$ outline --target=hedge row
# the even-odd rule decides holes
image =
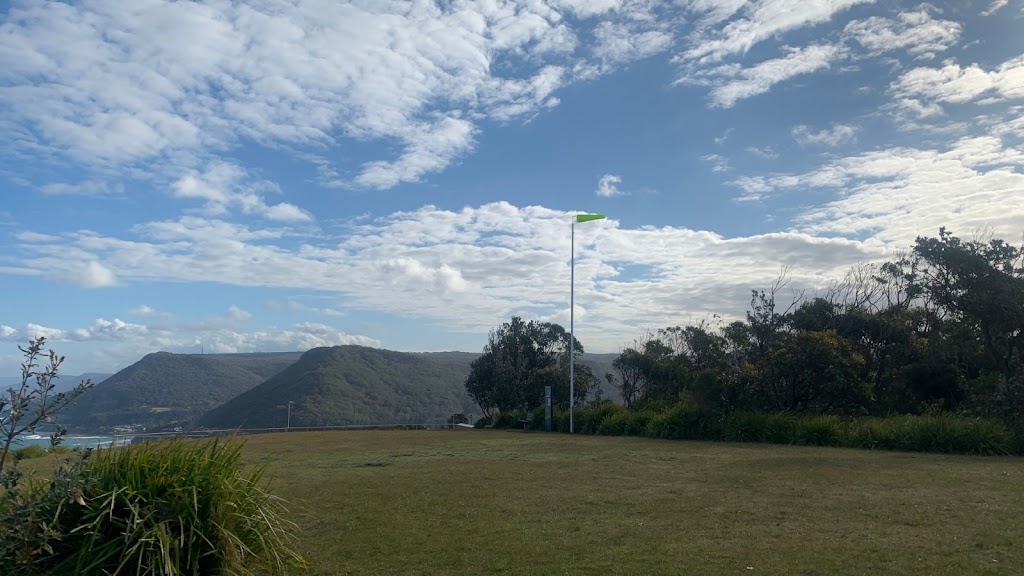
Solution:
[[[721,414],[681,404],[660,412],[630,411],[619,405],[607,403],[595,407],[580,409],[575,412],[575,433],[617,436],[642,436],[666,439],[768,443],[983,455],[1024,454],[1024,443],[1002,421],[947,414],[923,416],[904,415],[881,418],[842,418],[834,416],[805,416],[782,413],[741,412]],[[525,427],[519,420],[526,415],[521,410],[499,413],[494,419],[483,418],[476,423],[477,427],[514,429]],[[559,432],[568,432],[568,412],[555,411],[552,428]],[[544,409],[538,409],[526,427],[533,430],[544,430]]]

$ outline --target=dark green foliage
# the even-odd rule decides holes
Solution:
[[[33,445],[26,446],[13,450],[14,456],[18,461],[42,457],[46,455],[48,452],[46,448],[37,444],[31,444]]]
[[[570,338],[568,332],[557,324],[533,321],[525,322],[520,317],[513,317],[510,322],[504,323],[492,332],[481,356],[473,361],[465,383],[466,392],[481,408],[486,415],[494,411],[531,410],[542,404],[546,387],[551,387],[554,407],[568,408],[570,404]],[[579,404],[599,383],[590,367],[577,357],[572,366],[575,371],[572,404]],[[576,339],[573,347],[576,354],[583,354],[583,345]]]
[[[16,543],[4,533],[0,572],[6,575],[133,574],[146,576],[284,574],[290,566],[301,564],[301,558],[292,551],[291,523],[283,519],[283,502],[266,492],[262,467],[243,471],[238,443],[168,441],[85,454],[70,466],[61,468],[52,483],[30,485],[0,505],[0,525],[20,527],[21,539]],[[34,529],[26,524],[29,519],[37,521]]]
[[[680,404],[650,418],[646,433],[654,438],[688,440],[717,440],[722,438],[722,429],[714,413],[706,410],[695,408],[687,404]]]
[[[59,576],[52,570],[60,558],[56,551],[62,540],[70,534],[71,528],[63,522],[63,513],[68,507],[85,504],[82,496],[86,488],[93,483],[83,472],[83,466],[92,451],[85,451],[58,467],[51,481],[46,483],[30,479],[14,488],[0,489],[0,574],[7,576]]]
[[[845,423],[843,434],[844,445],[852,447],[910,451],[989,455],[1002,455],[1021,452],[1016,448],[1014,434],[999,420],[968,418],[946,414],[934,416],[897,416],[886,418],[871,418],[855,419]]]
[[[799,421],[793,415],[785,413],[743,412],[735,412],[724,417],[722,423],[722,439],[727,441],[742,442],[759,442],[783,444],[790,444],[797,435],[796,430]]]
[[[654,417],[653,413],[645,411],[639,411],[637,412],[626,412],[616,413],[606,417],[600,424],[596,433],[603,435],[616,436],[640,436],[646,434],[648,424]]]
[[[609,402],[593,407],[576,410],[574,414],[575,421],[574,426],[574,431],[585,434],[592,434],[596,433],[604,420],[612,416],[620,414],[624,414],[626,410],[623,406]]]
[[[239,354],[175,354],[160,352],[145,356],[142,360],[108,378],[66,412],[65,423],[76,430],[97,430],[118,425],[138,424],[150,429],[172,426],[191,427],[200,416],[258,385],[298,360],[302,354],[298,352]]]
[[[454,413],[479,414],[462,386],[470,363],[478,355],[465,353],[405,353],[358,346],[339,346],[312,349],[279,374],[204,415],[197,425],[208,428],[253,428],[282,427],[286,426],[287,404],[291,400],[291,427],[363,424],[443,423]]]
[[[843,433],[840,420],[836,416],[824,415],[807,418],[802,418],[796,421],[795,434],[790,443],[800,445],[831,446],[844,445]]]
[[[936,416],[897,416],[886,418],[842,418],[830,415],[804,416],[788,413],[736,412],[725,415],[683,403],[660,412],[631,412],[615,406],[583,410],[577,415],[577,433],[609,435],[641,435],[664,439],[754,442],[815,446],[832,446],[875,449],[989,455],[1021,454],[1019,439],[1004,423],[994,419],[983,419],[945,414]]]
[[[847,435],[847,421],[836,418],[910,414],[959,415],[951,420],[909,420],[905,431],[898,422],[884,433],[867,424],[857,445],[881,445],[901,449],[991,453],[1020,452],[1024,437],[1024,251],[1001,240],[964,241],[941,229],[937,238],[918,238],[912,250],[885,264],[856,266],[847,276],[808,301],[797,293],[788,304],[777,299],[787,282],[786,272],[767,290],[753,291],[746,320],[716,327],[711,322],[662,329],[624,350],[613,363],[626,407],[660,412],[649,424],[651,435],[680,438],[715,438],[719,427],[725,440],[841,445]],[[1002,433],[987,427],[999,419]],[[619,429],[617,421],[609,423],[608,432]],[[986,424],[967,424],[980,416]]]
[[[509,429],[521,427],[519,419],[525,416],[525,411],[517,410],[507,410],[499,413],[493,417],[493,427],[500,429]]]

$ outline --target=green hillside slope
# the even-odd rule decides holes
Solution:
[[[198,426],[209,428],[269,428],[286,426],[289,400],[291,404],[291,425],[295,427],[364,424],[440,423],[456,412],[479,417],[481,411],[466,394],[464,384],[472,362],[480,354],[463,352],[407,353],[356,346],[311,349],[297,362],[266,382],[213,410],[198,420]],[[581,360],[602,376],[610,369],[614,354],[587,354]],[[606,398],[617,399],[618,393],[610,389],[604,393]]]
[[[249,428],[282,427],[286,424],[288,401],[292,402],[291,426],[307,426],[442,422],[452,414],[479,412],[465,392],[464,383],[471,361],[479,355],[470,353],[406,353],[356,346],[311,349],[298,361],[274,377],[203,416],[197,424],[207,428]]]
[[[111,376],[82,396],[61,415],[60,421],[73,432],[104,431],[116,426],[139,425],[152,429],[173,426],[190,427],[197,417],[263,382],[300,358],[301,352],[196,355],[158,352],[146,356],[138,362]]]

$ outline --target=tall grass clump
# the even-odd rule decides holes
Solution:
[[[169,576],[285,574],[289,567],[303,562],[292,546],[292,523],[284,518],[283,502],[266,491],[263,467],[243,469],[240,443],[217,441],[198,443],[173,440],[97,452],[82,468],[85,481],[78,503],[66,505],[58,516],[62,536],[53,545],[53,574],[133,574],[141,576]]]
[[[610,402],[606,402],[595,406],[574,410],[574,431],[578,433],[587,434],[596,434],[598,431],[602,422],[609,417],[626,413],[626,408],[620,405]]]
[[[648,425],[655,414],[647,411],[640,411],[636,412],[624,412],[613,414],[605,418],[600,424],[596,433],[603,435],[616,436],[639,436],[645,434]]]
[[[48,453],[48,450],[43,446],[36,444],[33,444],[21,447],[13,450],[14,458],[19,461],[43,457]]]
[[[988,455],[1008,455],[1016,452],[1015,436],[1000,420],[975,418],[945,414],[924,416],[895,416],[884,418],[859,418],[845,423],[844,444],[852,447],[910,451]]]
[[[717,440],[722,438],[721,424],[712,412],[686,404],[679,404],[651,418],[645,431],[648,436],[666,439],[697,440]]]

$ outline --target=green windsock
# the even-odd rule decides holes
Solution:
[[[581,214],[576,216],[576,222],[581,223],[596,220],[604,219],[607,217],[602,214]]]

